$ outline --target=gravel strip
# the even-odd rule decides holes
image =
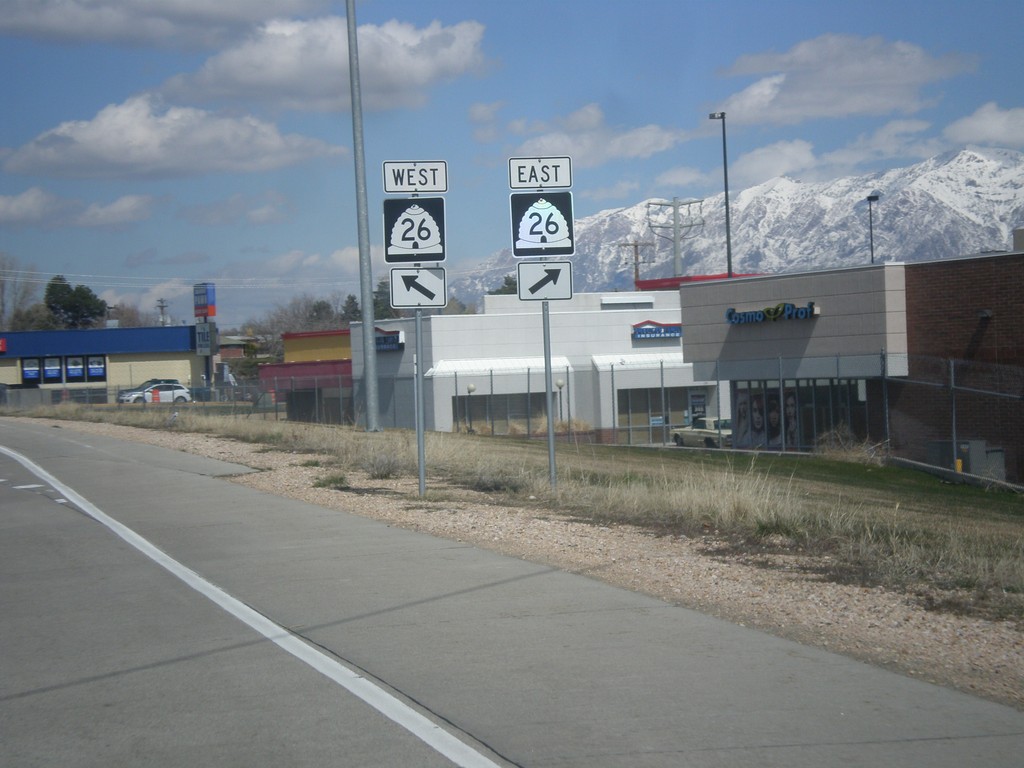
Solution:
[[[312,487],[329,470],[302,465],[315,457],[272,451],[250,444],[193,433],[150,430],[99,423],[50,421],[56,426],[147,443],[244,465],[263,471],[234,477],[232,481],[264,491],[477,546],[584,575],[753,628],[846,655],[912,676],[1024,709],[1024,632],[1012,622],[995,622],[926,611],[905,595],[881,589],[828,583],[804,572],[795,558],[775,556],[770,570],[736,558],[710,554],[707,541],[681,537],[656,536],[630,526],[601,527],[565,519],[545,508],[494,503],[487,494],[429,484],[426,498],[419,497],[417,479],[372,480],[356,471],[344,471],[351,488],[343,491]]]

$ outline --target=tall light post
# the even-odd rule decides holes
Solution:
[[[871,264],[874,264],[873,226],[873,203],[879,200],[879,194],[873,194],[866,197],[869,208],[869,239]]]
[[[727,275],[730,279],[733,275],[732,266],[730,212],[728,175],[727,150],[726,129],[726,112],[709,113],[709,120],[721,120],[722,130],[723,164],[725,203],[725,215],[727,258]]]

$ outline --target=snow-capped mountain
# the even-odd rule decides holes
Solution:
[[[819,183],[804,183],[784,176],[739,192],[729,190],[733,272],[768,274],[867,264],[871,259],[868,194],[880,197],[871,207],[875,261],[918,261],[1011,249],[1013,229],[1024,227],[1024,153],[1002,149],[966,148],[899,169]],[[603,211],[575,222],[576,253],[573,259],[573,293],[633,289],[635,269],[642,280],[676,275],[673,247],[673,208],[671,199],[645,200],[630,207]],[[723,274],[727,267],[724,192],[696,204],[679,206],[681,275]],[[489,257],[472,276],[450,280],[450,291],[464,302],[479,302],[481,296],[502,284],[505,275],[514,274],[517,267],[510,248]]]

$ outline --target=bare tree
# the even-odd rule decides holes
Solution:
[[[39,283],[28,276],[35,272],[35,268],[22,269],[17,260],[12,256],[4,252],[0,252],[0,330],[12,330],[12,320],[17,315],[23,315],[31,305],[38,301]]]
[[[251,334],[261,339],[259,353],[278,360],[283,359],[283,346],[280,334],[287,333],[304,332],[341,329],[343,321],[335,307],[338,297],[333,295],[331,300],[318,298],[305,294],[294,297],[287,305],[279,305],[263,317],[247,321],[244,326],[253,330]]]
[[[117,321],[117,325],[122,328],[149,327],[161,325],[159,315],[155,312],[142,312],[138,306],[127,304],[123,301],[108,307],[108,318]]]

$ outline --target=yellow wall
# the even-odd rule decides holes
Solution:
[[[141,354],[107,356],[107,382],[94,382],[50,384],[39,385],[43,389],[79,389],[94,388],[123,389],[133,387],[151,378],[168,378],[177,379],[187,387],[203,387],[204,358],[189,353]],[[21,384],[21,371],[18,359],[0,359],[0,384],[17,385]]]
[[[18,359],[0,359],[0,384],[13,385],[20,384],[20,368]]]
[[[283,338],[285,363],[322,361],[331,360],[351,359],[351,341],[349,333],[333,332],[302,334],[286,334]]]
[[[162,354],[152,354],[140,353],[135,355],[124,355],[108,356],[107,361],[108,366],[106,386],[110,388],[130,388],[152,378],[164,378],[177,379],[187,387],[203,387],[204,358],[195,355],[174,353]]]

